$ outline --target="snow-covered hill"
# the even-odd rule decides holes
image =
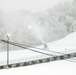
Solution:
[[[72,49],[76,49],[76,32],[72,33],[65,37],[57,41],[53,42],[47,44],[49,49],[56,51],[62,51]]]
[[[47,44],[47,46],[46,50],[42,47],[45,47],[42,45],[41,44],[40,49],[30,48],[30,49],[38,51],[49,54],[56,55],[60,55],[52,52],[48,52],[47,50],[52,51],[50,50],[54,51],[64,53],[76,52],[76,41],[75,43],[76,39],[76,32],[73,33],[60,40],[50,43]],[[16,50],[12,51],[10,51],[9,54],[10,59],[10,63],[14,63],[24,61],[32,60],[40,58],[45,58],[49,56],[43,54],[31,51],[27,49],[25,49],[23,50],[14,51]],[[7,56],[7,51],[3,51],[5,52],[0,52],[0,66],[2,64],[6,64]],[[45,50],[39,50],[42,49],[43,49]],[[4,63],[2,62],[5,61]]]
[[[35,65],[26,67],[21,67],[9,69],[0,70],[0,75],[12,75],[10,74],[15,75],[26,75],[24,74],[31,75],[76,75],[76,63],[74,62],[72,62],[63,60],[61,61],[51,62],[44,64]],[[75,44],[76,38],[76,32],[73,33],[60,40],[50,43],[47,44],[48,48],[47,49],[55,51],[61,51],[66,49],[64,48],[68,49],[71,49],[76,48],[76,42]],[[20,53],[21,56],[22,54],[26,56],[29,55],[30,56],[37,55],[41,55],[39,54],[33,53],[29,51],[22,50],[22,51],[19,50],[18,52],[16,51],[12,51],[10,52],[12,55],[9,55],[13,57],[12,54],[13,55],[14,54],[14,59],[16,55],[17,58],[17,54],[15,53],[19,53],[18,54],[18,58]],[[23,55],[22,59],[24,57]],[[42,45],[41,47],[43,47]],[[1,53],[2,55],[2,52]]]

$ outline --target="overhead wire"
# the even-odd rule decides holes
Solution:
[[[42,52],[34,50],[33,48],[33,50],[28,48],[27,47],[30,47],[42,50],[45,50],[45,49],[38,48],[31,46],[29,46],[21,44],[13,42],[11,42],[9,41],[8,43],[13,45],[16,46],[26,49],[30,50],[31,51],[32,51],[46,55],[50,56],[54,56],[54,55]],[[60,54],[64,54],[64,53],[52,51],[50,50],[46,50],[47,51]],[[2,41],[7,43],[7,41],[6,40],[2,40]],[[68,61],[75,62],[76,64],[76,62],[71,60],[66,60]],[[23,46],[27,46],[25,47]],[[22,46],[21,47],[21,45],[22,45]]]

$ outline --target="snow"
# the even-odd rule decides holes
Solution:
[[[26,67],[13,68],[9,69],[0,70],[0,75],[76,75],[76,63],[74,63],[66,61],[55,61],[57,62],[53,62],[42,64],[34,65]]]
[[[9,56],[10,64],[19,62],[23,62],[37,59],[41,58],[45,58],[49,56],[45,55],[35,52],[30,51],[26,49],[23,50],[14,51],[10,51],[9,53]],[[3,52],[1,52],[0,55],[0,65],[4,65],[7,64],[7,51]]]
[[[76,75],[76,62],[75,64],[76,60],[75,62],[65,61],[67,60],[60,60],[62,61],[58,61],[46,63],[44,64],[45,63],[42,64],[34,65],[26,67],[13,68],[9,69],[0,70],[0,75],[12,75],[10,74],[15,75],[26,75],[24,74],[31,75],[29,74],[34,75]],[[76,50],[76,43],[75,45],[76,37],[76,32],[73,33],[69,35],[64,38],[54,42],[50,43],[47,44],[49,50],[51,50],[59,52],[64,52],[65,53],[66,52],[72,52],[72,50],[76,51],[75,48]],[[10,60],[15,60],[20,59],[26,57],[24,58],[29,58],[29,57],[33,58],[31,57],[40,56],[37,58],[46,58],[47,56],[42,54],[30,51],[25,49],[25,50],[10,51]],[[1,52],[0,55],[0,60],[1,58],[3,61],[3,57],[5,61],[6,57],[6,52]],[[43,45],[39,47],[40,48],[44,47],[43,46]],[[36,50],[38,50],[37,48]],[[45,52],[47,52],[46,50]],[[3,56],[4,54],[4,58]],[[16,62],[18,62],[17,60]],[[66,50],[67,48],[67,51]],[[69,50],[70,48],[70,51]]]
[[[68,53],[76,52],[76,43],[75,45],[76,37],[76,32],[75,32],[71,34],[62,39],[59,40],[51,43],[48,43],[47,46],[48,48],[44,50],[43,46],[44,47],[43,45],[42,45],[37,48],[38,49],[33,48],[29,48],[29,49],[34,50],[45,53],[55,55],[60,55],[57,53],[50,52],[51,50],[56,52],[65,53],[67,54]],[[19,51],[15,50],[17,51],[13,50],[15,51],[10,51],[9,54],[10,59],[9,57],[10,63],[21,62],[22,60],[22,62],[26,60],[26,61],[40,58],[44,58],[49,57],[49,56],[39,53],[31,51],[27,49],[23,49],[25,50],[17,50]],[[3,51],[5,52],[0,52],[0,65],[5,64],[6,64],[7,56],[7,51]],[[2,62],[5,61],[4,63]]]
[[[60,51],[64,50],[63,51],[65,50],[76,49],[76,41],[75,43],[76,39],[76,32],[75,32],[73,33],[72,33],[69,35],[65,37],[64,38],[54,42],[50,43],[48,43],[48,47],[53,50]]]

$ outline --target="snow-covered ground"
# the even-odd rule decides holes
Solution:
[[[44,64],[36,65],[25,67],[18,67],[20,68],[6,70],[6,69],[2,71],[1,69],[0,74],[1,75],[8,75],[6,74],[11,75],[11,74],[18,75],[26,75],[24,74],[31,75],[29,74],[36,75],[51,75],[49,74],[56,75],[76,75],[76,61],[74,62],[72,62],[63,60],[61,61],[51,62]],[[76,38],[76,32],[73,33],[60,40],[50,43],[47,44],[48,48],[45,50],[50,50],[58,52],[67,53],[76,52],[76,42],[75,44]],[[25,49],[25,50],[10,51],[10,63],[22,61],[23,61],[27,60],[26,61],[34,59],[42,58],[46,58],[48,56],[46,55],[45,55],[38,53],[30,51]],[[5,64],[5,62],[4,63],[1,61],[5,61],[7,58],[6,55],[7,57],[7,52],[0,52],[0,60],[1,64]],[[43,48],[43,45],[38,48],[40,48],[44,49]],[[44,51],[42,51],[48,53],[50,52]],[[41,51],[37,49],[35,49],[38,51]]]
[[[0,75],[76,75],[76,63],[71,62],[67,61],[66,61],[62,60],[64,61],[59,61],[46,63],[42,64],[35,65],[24,67],[20,67],[16,68],[6,69],[0,70]]]
[[[49,48],[53,50],[59,51],[71,49],[75,49],[76,47],[76,32],[72,33],[69,35],[65,37],[64,38],[54,42],[48,43]]]
[[[33,52],[26,49],[24,50],[11,51],[9,52],[9,56],[10,64],[15,63],[29,61],[39,59],[49,57],[49,56],[41,54],[42,53]],[[7,51],[3,52],[1,52],[0,55],[0,65],[6,65],[7,63]]]
[[[75,44],[76,38],[76,32],[73,33],[69,35],[64,38],[54,42],[50,43],[47,44],[47,47],[44,51],[44,45],[42,45],[38,47],[36,48],[38,49],[32,48],[29,49],[34,50],[48,54],[52,55],[50,54],[55,55],[59,55],[58,53],[54,53],[49,51],[53,51],[61,53],[67,53],[65,54],[69,53],[76,52],[76,42]],[[14,49],[14,51],[10,51],[9,53],[9,57],[10,63],[14,63],[26,61],[39,59],[42,58],[46,58],[50,56],[39,53],[31,51],[27,49],[23,49],[25,50],[19,50],[15,51]],[[7,64],[7,51],[3,52],[0,52],[0,65],[4,65]]]

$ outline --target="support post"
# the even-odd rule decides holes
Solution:
[[[9,63],[9,40],[7,40],[7,68],[10,68],[8,67]]]
[[[7,69],[9,69],[9,42],[10,38],[9,35],[6,35],[7,39]]]

